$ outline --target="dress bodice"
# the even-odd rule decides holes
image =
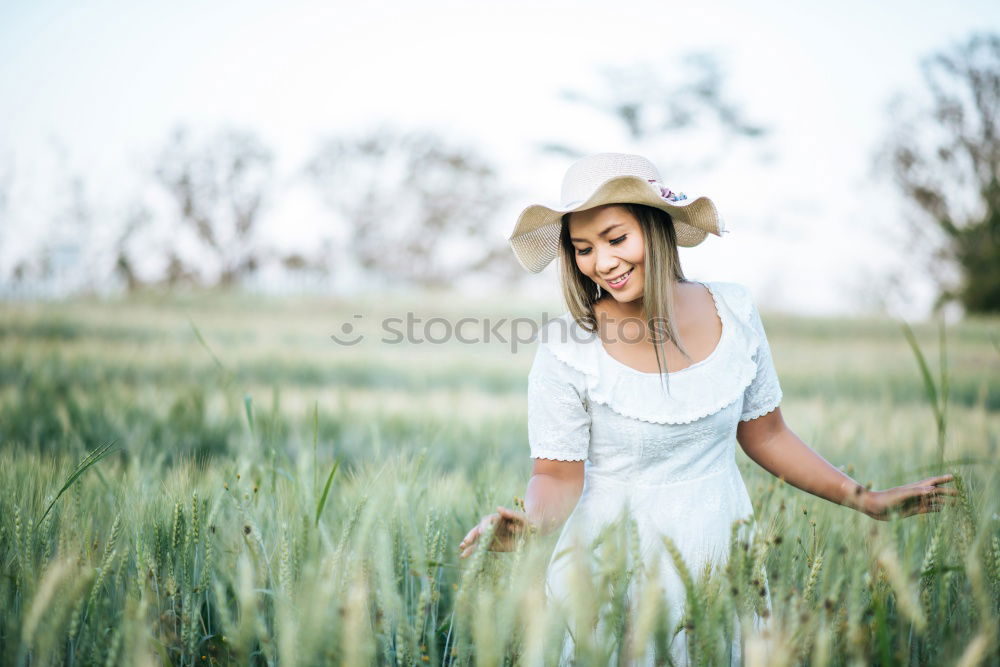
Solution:
[[[733,459],[736,424],[769,413],[780,403],[782,394],[761,320],[747,288],[737,283],[704,283],[712,294],[723,329],[719,343],[708,357],[684,369],[667,374],[665,383],[660,374],[637,371],[609,355],[598,335],[586,331],[567,313],[546,323],[539,332],[537,353],[529,375],[528,402],[529,441],[532,458],[587,461],[587,473],[626,479],[635,484],[659,484],[692,479],[715,472]]]

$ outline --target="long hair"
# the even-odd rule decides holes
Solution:
[[[667,341],[672,341],[690,362],[691,358],[681,343],[676,329],[673,290],[673,282],[687,282],[680,263],[673,221],[667,212],[657,208],[639,204],[625,203],[617,205],[624,207],[636,219],[643,234],[644,250],[644,281],[642,305],[642,313],[647,325],[647,330],[651,335],[660,375],[663,380],[668,382],[664,347]],[[574,319],[588,332],[597,334],[597,320],[593,305],[599,299],[599,286],[577,268],[574,249],[569,234],[569,213],[563,215],[560,233],[560,272],[563,297]]]

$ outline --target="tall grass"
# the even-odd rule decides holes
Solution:
[[[966,400],[947,402],[942,376],[932,382],[943,419],[926,424],[927,380],[920,394],[893,392],[867,354],[871,349],[898,378],[913,380],[914,343],[928,334],[915,327],[909,347],[892,323],[858,331],[837,382],[824,386],[822,362],[843,344],[799,321],[768,328],[786,392],[785,415],[823,455],[878,488],[903,483],[947,465],[958,472],[962,501],[939,514],[881,523],[794,490],[739,456],[758,522],[756,532],[734,524],[726,567],[712,573],[693,571],[673,549],[689,594],[682,615],[673,619],[647,568],[636,557],[633,518],[610,525],[593,548],[600,559],[578,558],[576,599],[568,610],[546,605],[542,585],[555,536],[537,538],[511,554],[480,551],[464,562],[455,545],[477,518],[522,493],[528,472],[523,385],[531,355],[510,357],[495,368],[460,346],[379,367],[380,350],[359,351],[357,360],[300,339],[286,359],[271,357],[277,341],[325,326],[315,306],[268,319],[265,307],[231,322],[210,322],[192,336],[187,307],[162,305],[157,326],[145,328],[122,306],[106,324],[69,304],[48,337],[37,337],[39,314],[7,311],[0,409],[0,662],[6,664],[424,664],[556,664],[567,627],[575,628],[581,665],[666,657],[683,629],[695,664],[724,664],[736,646],[747,664],[1000,664],[1000,427],[995,398],[1000,360],[975,323],[951,330],[946,385],[971,388]],[[285,364],[347,374],[327,389],[289,373]],[[385,385],[349,379],[369,358],[389,380]],[[475,386],[477,362],[506,381]],[[822,401],[787,390],[797,382],[823,389]],[[245,363],[266,369],[274,384],[238,373]],[[116,451],[98,449],[81,470],[95,444],[115,441]],[[109,329],[131,332],[104,341]],[[435,381],[418,385],[423,372]]]
[[[906,322],[902,323],[904,334],[917,362],[927,397],[933,411],[937,428],[937,439],[939,454],[939,465],[943,465],[945,460],[948,403],[949,399],[949,376],[947,368],[947,358],[945,325],[943,319],[939,323],[939,368],[938,379],[935,380],[929,366],[912,329]]]

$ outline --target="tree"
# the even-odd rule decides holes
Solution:
[[[691,53],[682,58],[680,67],[666,69],[660,65],[637,64],[626,67],[607,67],[600,72],[601,83],[596,93],[565,90],[561,93],[563,99],[589,107],[609,117],[621,126],[630,142],[643,145],[642,153],[648,152],[650,141],[669,137],[673,143],[681,135],[703,131],[718,142],[715,153],[699,138],[697,155],[701,156],[701,166],[710,166],[720,160],[725,151],[732,149],[732,139],[759,139],[768,135],[768,129],[761,124],[749,121],[734,102],[728,99],[724,89],[724,77],[718,59],[709,53]],[[589,149],[552,141],[540,147],[543,152],[556,153],[575,158],[591,152]],[[682,166],[689,168],[696,166],[689,157]]]
[[[145,281],[140,277],[129,244],[138,231],[148,226],[151,221],[151,213],[146,207],[139,203],[133,203],[126,214],[124,227],[116,237],[112,247],[114,259],[113,264],[113,273],[124,285],[128,292],[137,291],[145,285]]]
[[[349,241],[348,252],[359,268],[389,284],[407,283],[423,287],[440,287],[452,284],[471,274],[499,274],[506,280],[516,280],[521,276],[501,233],[492,234],[490,225],[505,197],[495,167],[471,148],[450,144],[433,132],[399,132],[383,127],[356,138],[332,138],[323,143],[305,169],[327,204],[346,219]]]
[[[263,258],[263,251],[253,237],[272,184],[273,153],[251,132],[230,129],[221,132],[199,145],[192,145],[186,130],[178,128],[161,154],[154,170],[155,179],[174,201],[181,225],[193,234],[202,247],[218,261],[218,285],[228,287],[256,272]],[[200,273],[192,268],[175,249],[170,249],[167,282],[189,281]]]
[[[958,301],[967,312],[1000,312],[1000,36],[993,34],[975,34],[965,43],[933,55],[921,62],[923,78],[930,98],[928,105],[908,109],[902,97],[895,100],[892,110],[893,127],[877,158],[879,163],[888,161],[896,184],[917,215],[910,220],[916,238],[930,246],[929,270],[941,291],[935,309],[950,301]]]
[[[69,293],[95,289],[99,274],[100,255],[99,214],[89,186],[89,177],[84,170],[73,166],[70,152],[60,140],[52,139],[53,160],[48,170],[56,177],[51,189],[45,196],[41,214],[36,209],[31,216],[31,224],[39,229],[24,232],[14,239],[20,257],[16,258],[11,276],[18,287],[36,295],[64,296]]]

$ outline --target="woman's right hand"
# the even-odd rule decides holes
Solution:
[[[461,559],[471,555],[479,541],[480,536],[484,534],[490,525],[496,524],[492,543],[488,548],[493,551],[513,551],[518,536],[526,532],[533,532],[537,529],[525,513],[498,506],[497,512],[483,517],[479,523],[470,530],[459,545]]]
[[[883,521],[896,517],[907,517],[912,515],[939,511],[943,506],[953,504],[959,492],[956,488],[941,486],[955,480],[953,474],[945,474],[881,491],[868,491],[862,495],[862,510],[872,518]]]

